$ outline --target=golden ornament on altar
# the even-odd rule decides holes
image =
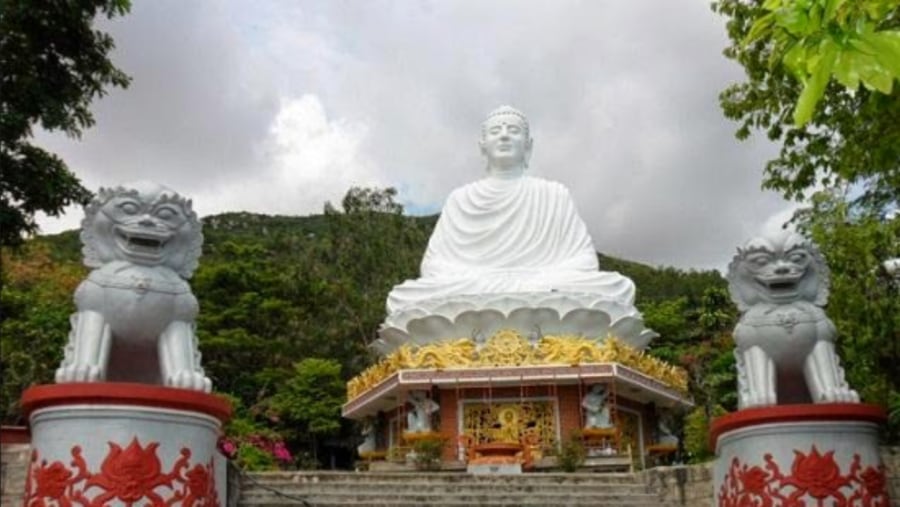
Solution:
[[[599,340],[576,336],[545,336],[534,346],[515,330],[498,330],[479,350],[474,341],[468,338],[452,339],[416,347],[409,344],[400,347],[379,362],[365,370],[347,383],[348,399],[353,399],[372,388],[401,369],[445,369],[535,365],[573,365],[615,362],[634,369],[682,393],[686,393],[688,386],[687,372],[683,369],[669,364],[632,347],[612,336]]]
[[[495,443],[527,443],[535,448],[552,447],[556,438],[555,415],[553,402],[528,400],[519,402],[500,402],[496,403],[476,402],[468,402],[463,405],[463,433],[472,445]]]
[[[599,345],[597,341],[581,337],[555,336],[548,336],[541,339],[538,345],[538,349],[544,364],[576,364],[608,362],[612,358]]]
[[[476,357],[476,345],[471,339],[463,338],[430,344],[420,347],[410,365],[415,368],[432,369],[439,369],[458,368],[473,365]]]
[[[478,352],[478,364],[482,366],[514,366],[538,364],[536,351],[527,340],[513,330],[500,330],[492,336]]]

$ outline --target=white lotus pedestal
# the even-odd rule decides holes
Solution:
[[[101,505],[105,506],[168,505],[219,506],[226,503],[226,462],[216,448],[222,425],[230,416],[230,404],[222,398],[201,392],[148,385],[119,383],[68,383],[33,387],[25,391],[22,398],[23,409],[30,421],[33,450],[26,484],[25,505]]]
[[[885,472],[879,456],[878,431],[887,418],[881,407],[861,404],[805,404],[746,409],[722,417],[714,421],[711,428],[711,440],[717,456],[713,477],[715,501],[719,507],[754,505],[777,507],[811,506],[824,507],[889,506]]]

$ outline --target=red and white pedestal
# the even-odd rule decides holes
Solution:
[[[722,417],[714,421],[711,428],[711,440],[717,456],[713,477],[715,503],[720,507],[761,506],[776,507],[889,507],[885,468],[879,459],[878,430],[887,418],[881,407],[861,404],[807,404],[746,409]]]
[[[26,483],[25,506],[71,505],[114,506],[148,505],[225,506],[226,482],[225,458],[216,449],[222,425],[230,417],[231,407],[224,399],[205,393],[150,385],[115,383],[68,383],[33,387],[23,393],[22,406],[30,421],[33,450]]]

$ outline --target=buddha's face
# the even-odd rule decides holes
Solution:
[[[510,167],[524,165],[530,153],[532,141],[529,137],[527,126],[517,115],[497,115],[489,118],[483,128],[483,136],[480,143],[481,151],[488,159],[490,165],[500,167]]]

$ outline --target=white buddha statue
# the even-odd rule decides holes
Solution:
[[[487,160],[487,170],[484,178],[454,190],[447,199],[421,264],[421,278],[407,281],[393,289],[387,300],[388,313],[393,313],[423,300],[465,295],[554,292],[581,293],[602,296],[628,307],[633,307],[635,288],[631,280],[617,273],[600,271],[594,245],[567,189],[559,183],[525,175],[533,144],[526,117],[514,108],[503,106],[490,113],[482,126],[480,148]]]

